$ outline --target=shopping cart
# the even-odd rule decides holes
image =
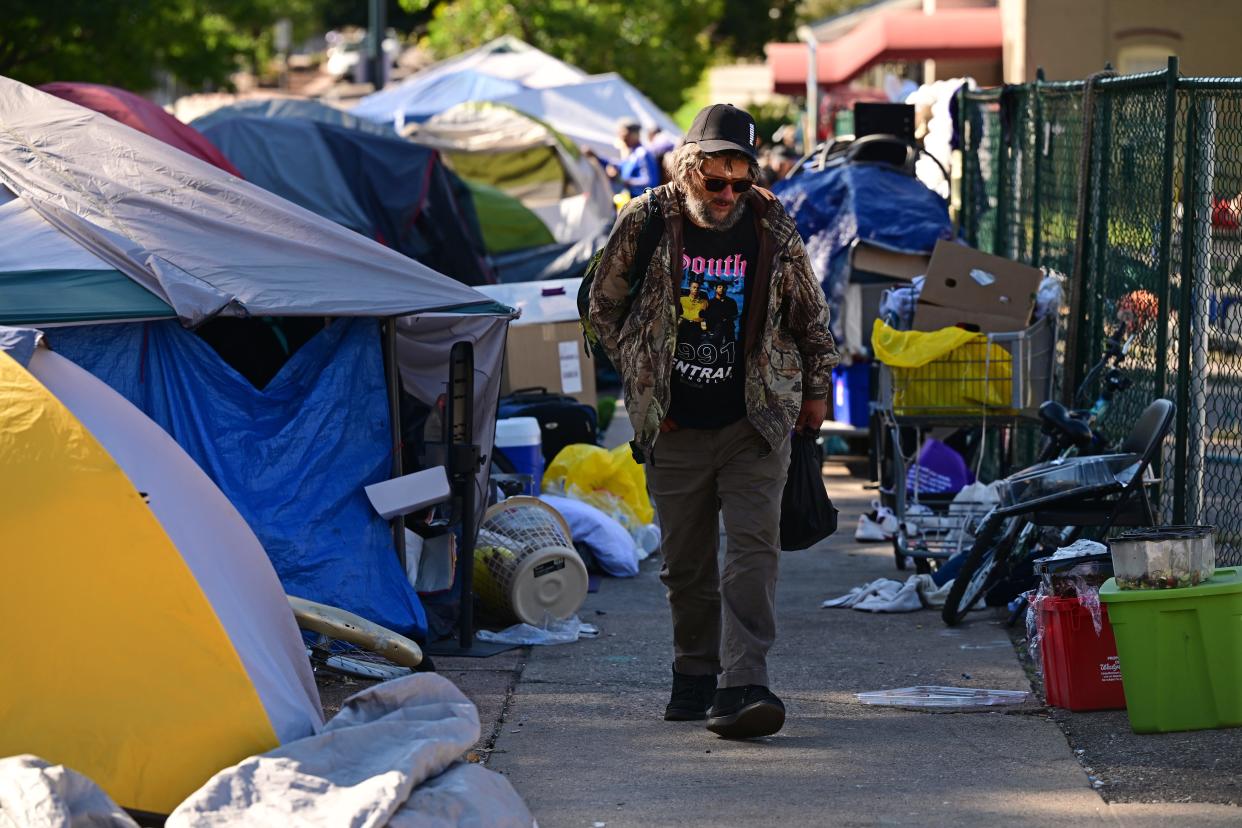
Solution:
[[[905,569],[912,558],[918,571],[929,571],[932,561],[943,560],[970,546],[975,528],[991,505],[980,501],[954,500],[954,495],[922,491],[932,476],[919,467],[918,458],[924,439],[933,429],[978,428],[981,436],[995,430],[999,444],[1012,450],[1014,427],[1023,422],[1038,422],[1037,407],[1052,396],[1058,335],[1051,316],[1020,332],[981,334],[945,354],[917,367],[897,367],[880,362],[877,408],[881,424],[882,456],[888,467],[881,481],[881,497],[899,519],[893,547],[898,569]]]

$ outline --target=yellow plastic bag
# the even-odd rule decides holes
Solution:
[[[546,469],[542,481],[544,490],[563,492],[568,496],[593,505],[617,519],[631,531],[653,521],[654,510],[648,497],[643,467],[634,462],[629,444],[624,444],[610,451],[590,444],[571,444],[561,450]]]
[[[1008,351],[988,340],[987,336],[954,327],[929,332],[896,330],[877,319],[873,325],[872,346],[877,358],[892,369],[894,414],[903,415],[923,415],[977,410],[981,406],[1007,411],[1012,401],[1012,360]]]

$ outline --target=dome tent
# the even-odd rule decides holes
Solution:
[[[192,127],[202,132],[212,125],[228,119],[241,117],[262,118],[299,118],[339,126],[358,129],[373,134],[394,138],[398,134],[391,126],[356,117],[347,111],[315,99],[292,97],[270,97],[266,98],[242,98],[215,108],[190,120]]]
[[[510,107],[483,102],[457,105],[417,126],[406,127],[409,140],[438,150],[455,173],[470,181],[488,184],[521,201],[545,223],[557,243],[570,244],[590,236],[611,225],[615,215],[610,186],[598,164],[582,155],[577,148],[549,125]]]
[[[0,327],[0,462],[7,577],[0,581],[0,617],[9,628],[36,630],[40,645],[23,653],[20,679],[0,683],[0,755],[34,753],[92,776],[123,806],[165,814],[218,770],[244,757],[315,733],[322,724],[320,702],[302,642],[278,579],[253,532],[212,481],[162,429],[104,383],[57,353],[37,345],[37,332]]]
[[[273,117],[232,117],[209,121],[202,131],[242,169],[248,180],[307,209],[373,239],[463,283],[473,285],[494,282],[470,190],[445,167],[436,152],[401,139],[371,134],[357,129],[301,118]]]
[[[411,124],[420,124],[461,103],[486,101],[504,103],[540,119],[572,140],[577,145],[589,147],[604,158],[616,155],[616,123],[622,119],[633,119],[645,128],[656,127],[672,139],[681,136],[673,121],[642,93],[616,73],[590,75],[509,35],[419,71],[399,84],[366,97],[350,111],[357,117],[402,129]]]
[[[153,102],[126,90],[104,85],[86,83],[54,82],[38,87],[42,91],[100,113],[128,126],[162,141],[237,176],[242,175],[219,150],[195,129],[182,123]]]
[[[615,157],[619,152],[617,145],[617,123],[622,120],[633,120],[642,126],[644,138],[648,129],[656,128],[673,140],[682,134],[670,117],[638,90],[614,72],[590,76],[574,83],[550,87],[524,89],[509,95],[493,99],[495,103],[507,105],[538,118],[552,126],[577,145],[590,148],[602,158]]]
[[[575,83],[587,77],[586,73],[547,54],[513,36],[503,36],[482,46],[437,63],[410,76],[400,84],[364,97],[351,111],[356,116],[372,121],[391,124],[399,130],[409,123],[419,123],[460,103],[493,99],[531,88],[538,88]]]

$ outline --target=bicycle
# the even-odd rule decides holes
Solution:
[[[1150,526],[1156,519],[1144,487],[1153,482],[1146,474],[1173,422],[1173,403],[1160,398],[1147,407],[1117,453],[1109,453],[1109,443],[1092,427],[1108,408],[1116,394],[1129,388],[1130,381],[1119,368],[1132,340],[1123,343],[1124,324],[1108,340],[1102,359],[1091,369],[1075,395],[1078,400],[1097,376],[1104,372],[1102,391],[1090,409],[1070,412],[1060,404],[1049,400],[1039,407],[1045,441],[1037,463],[1000,481],[1001,505],[991,510],[981,523],[969,552],[956,575],[941,615],[948,626],[959,624],[985,594],[1026,567],[1045,545],[1057,547],[1069,544],[1090,528],[1101,536],[1115,526]],[[1046,544],[1043,530],[1054,528]]]
[[[307,643],[308,655],[315,668],[366,679],[386,680],[408,675],[417,667],[426,667],[422,650],[416,642],[382,626],[342,609],[289,595],[287,599]]]

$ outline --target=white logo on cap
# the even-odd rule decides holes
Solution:
[[[749,124],[749,143],[753,146],[755,139],[755,128],[754,124]]]

